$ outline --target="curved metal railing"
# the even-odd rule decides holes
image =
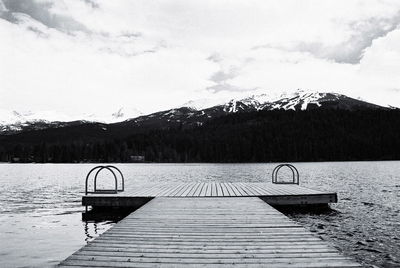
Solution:
[[[276,166],[273,171],[272,174],[272,183],[277,184],[295,184],[299,185],[299,173],[298,171],[293,165],[289,164],[281,164],[277,166]],[[289,167],[292,172],[292,181],[278,181],[278,174],[279,170],[283,167]]]
[[[85,184],[85,194],[93,193],[114,194],[124,191],[124,177],[122,173],[117,167],[111,165],[101,166],[101,165],[93,168],[89,171],[86,177]],[[97,178],[99,174],[102,170],[108,170],[113,175],[115,183],[115,188],[111,189],[97,189]],[[88,188],[88,184],[90,176],[95,170],[96,172],[94,178],[94,180],[93,191],[89,191]],[[117,171],[119,173],[121,180],[121,187],[119,190],[118,185],[118,178],[115,172],[113,171]]]

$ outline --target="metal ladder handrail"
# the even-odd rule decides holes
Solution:
[[[97,177],[101,170],[109,168],[114,169],[120,174],[121,178],[121,189],[117,189],[117,191],[121,192],[124,191],[124,177],[121,171],[116,167],[111,165],[106,165],[108,166],[101,166],[97,172],[96,172],[94,180],[94,191],[98,190],[97,189]],[[112,171],[111,171],[113,174],[115,177],[115,173]]]
[[[117,167],[111,165],[101,166],[101,165],[93,168],[89,171],[86,177],[85,184],[85,196],[89,193],[109,193],[116,194],[116,193],[124,191],[124,177],[122,173]],[[97,187],[97,177],[100,172],[105,169],[111,172],[114,178],[115,182],[115,189],[103,190],[98,190]],[[95,171],[96,169],[97,171],[94,177],[94,181],[93,192],[88,191],[88,183],[91,173]],[[118,179],[113,169],[117,171],[120,174],[121,178],[121,189],[118,189]]]
[[[299,173],[297,169],[297,168],[290,164],[279,164],[279,165],[275,167],[272,173],[272,183],[277,184],[295,184],[299,185]],[[289,168],[292,172],[292,182],[278,181],[278,176],[277,176],[280,169],[285,166]]]

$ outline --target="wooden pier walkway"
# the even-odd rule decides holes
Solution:
[[[290,184],[254,183],[244,183],[204,182],[202,183],[189,183],[159,184],[131,187],[124,190],[126,191],[116,194],[92,194],[83,196],[82,203],[85,206],[112,206],[116,207],[129,206],[138,206],[142,205],[150,199],[156,197],[259,197],[268,203],[274,205],[322,204],[325,204],[337,202],[337,193],[325,192],[310,189],[296,185]]]
[[[60,267],[230,267],[234,266],[239,267],[362,267],[357,263],[353,262],[350,258],[344,257],[335,249],[257,197],[234,197],[228,198],[210,197],[206,198],[190,197],[158,197],[153,199],[141,208],[131,214],[94,240],[60,263]]]

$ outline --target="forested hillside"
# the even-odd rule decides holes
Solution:
[[[141,129],[130,124],[116,126],[99,124],[67,127],[34,131],[13,135],[0,137],[0,161],[38,162],[131,162],[131,156],[143,155],[148,162],[258,162],[281,161],[330,161],[353,160],[381,160],[400,159],[400,111],[376,109],[353,111],[331,109],[331,110],[283,111],[264,111],[232,114],[207,121],[201,126],[187,126],[176,123],[162,127]]]

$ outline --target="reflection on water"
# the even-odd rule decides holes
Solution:
[[[84,221],[84,222],[85,242],[89,242],[91,241],[107,230],[115,224],[115,222],[113,221],[94,222],[92,221]]]
[[[86,242],[90,242],[91,241],[96,237],[98,236],[98,232],[97,223],[95,222],[93,223],[85,222],[85,229],[84,227],[86,237],[85,240]]]
[[[48,267],[53,266],[108,229],[120,218],[100,217],[82,221],[87,215],[82,215],[84,209],[81,205],[81,197],[84,191],[84,180],[86,173],[95,165],[89,164],[0,164],[0,183],[1,187],[0,204],[0,267]],[[296,211],[287,212],[288,215],[325,240],[330,241],[346,255],[351,256],[367,264],[373,264],[380,267],[400,267],[400,161],[387,162],[306,163],[295,163],[300,172],[300,184],[310,188],[338,192],[340,203],[332,205],[333,211],[322,213],[318,212],[300,213]],[[127,188],[148,183],[165,182],[222,181],[236,182],[240,181],[255,182],[270,181],[274,164],[120,164],[119,166],[125,174]],[[99,179],[99,183],[107,184],[106,180]]]
[[[85,238],[85,242],[89,242],[107,230],[116,223],[120,220],[124,218],[134,211],[133,209],[115,209],[111,211],[98,209],[94,209],[92,210],[86,211],[82,213],[82,220],[84,223],[84,229],[86,237]]]

